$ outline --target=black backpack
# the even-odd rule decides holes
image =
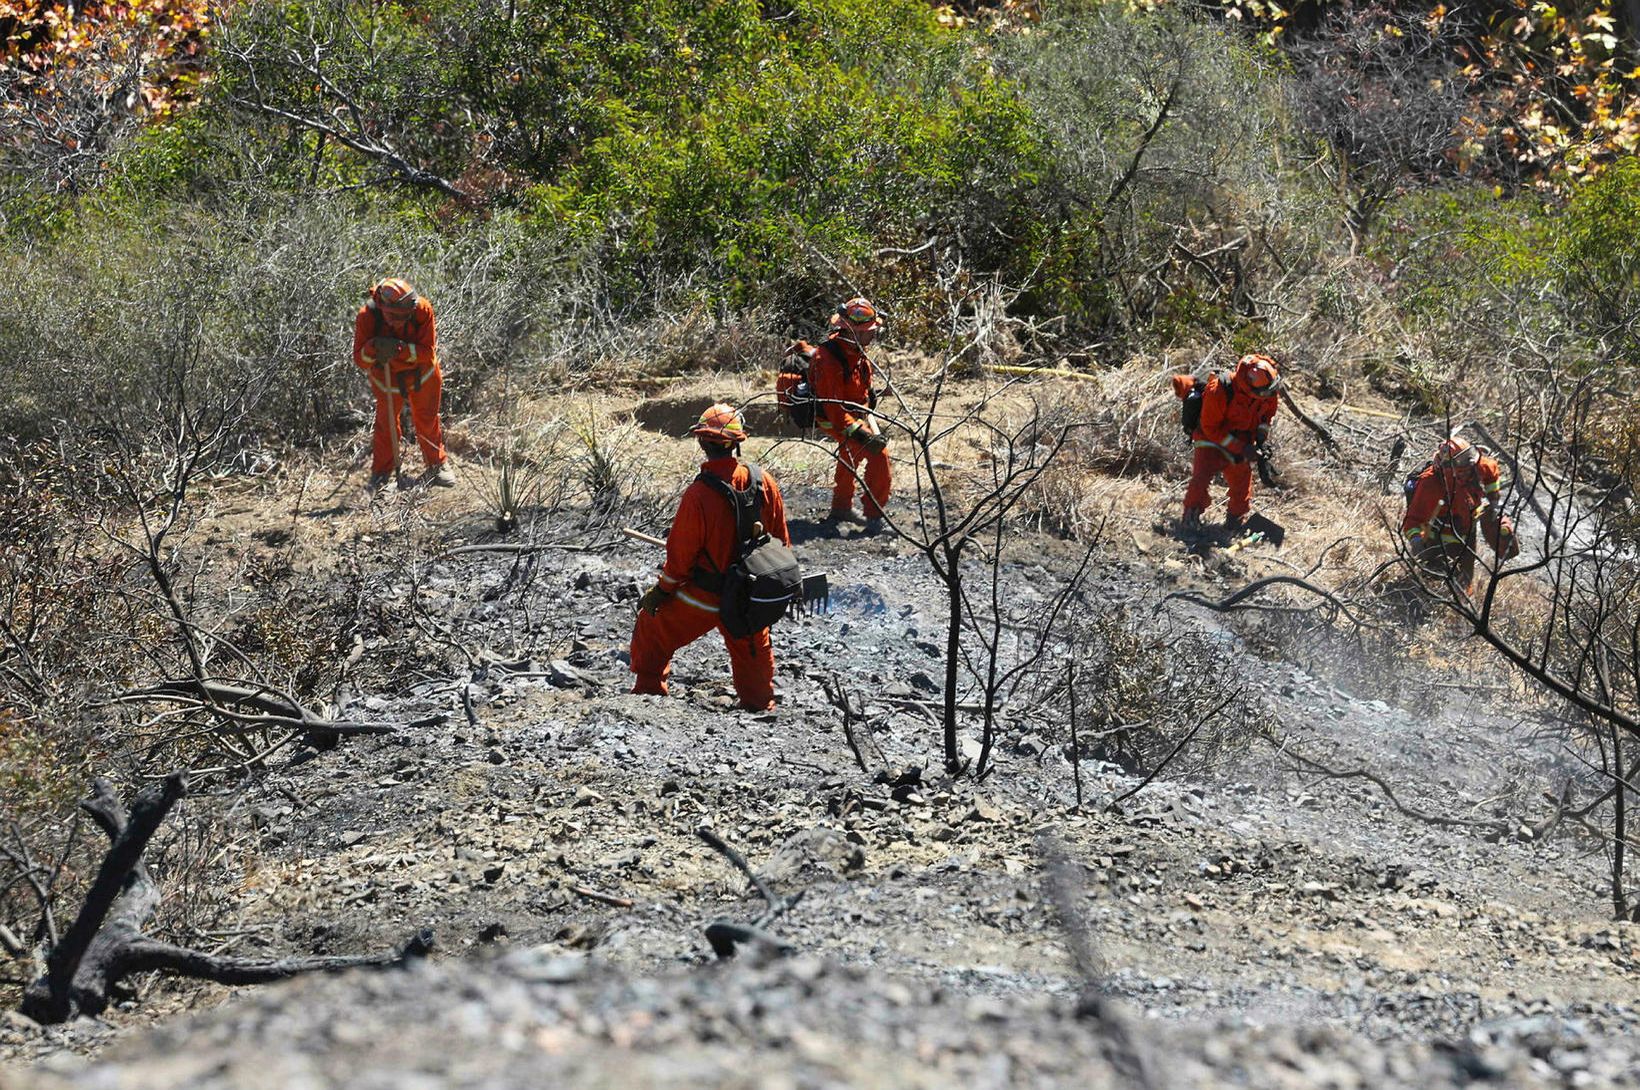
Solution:
[[[1194,380],[1193,390],[1181,401],[1181,424],[1187,438],[1192,438],[1195,431],[1200,425],[1203,397],[1208,385],[1208,377],[1199,377]],[[1219,386],[1225,391],[1227,403],[1234,397],[1234,388],[1229,375],[1219,372]]]
[[[1403,491],[1406,502],[1410,503],[1423,473],[1433,467],[1434,463],[1432,459],[1427,461],[1420,467],[1409,474],[1403,482]]]
[[[833,339],[828,338],[806,354],[799,351],[788,354],[783,360],[777,380],[776,390],[778,402],[794,425],[803,430],[814,429],[819,418],[819,401],[814,395],[810,379],[810,371],[820,352],[829,350],[838,363],[847,371],[851,365],[840,349],[835,347]],[[868,392],[867,408],[876,409],[879,391],[871,388]]]
[[[704,471],[696,478],[726,495],[735,513],[737,546],[733,560],[723,573],[699,572],[693,580],[706,590],[720,593],[720,621],[732,637],[743,638],[766,628],[782,618],[791,604],[801,599],[803,583],[800,567],[793,551],[761,529],[762,472],[758,466],[748,463],[750,477],[745,491],[737,491],[730,482]]]
[[[800,429],[809,430],[816,426],[818,404],[809,381],[809,369],[812,357],[795,350],[786,356],[782,362],[776,385],[777,401],[793,424]]]

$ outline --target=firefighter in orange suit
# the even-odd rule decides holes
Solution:
[[[1201,401],[1200,420],[1191,437],[1194,449],[1191,478],[1184,499],[1181,529],[1187,532],[1199,531],[1210,500],[1209,483],[1222,472],[1228,494],[1226,528],[1236,531],[1243,525],[1251,507],[1253,461],[1267,439],[1270,424],[1276,413],[1281,382],[1275,362],[1265,355],[1251,354],[1241,357],[1227,384],[1217,372],[1209,376]],[[1174,376],[1175,393],[1186,398],[1194,381],[1189,375]]]
[[[636,675],[633,693],[665,695],[674,653],[715,628],[721,633],[729,654],[734,685],[742,707],[760,712],[774,708],[774,661],[767,627],[744,638],[734,638],[718,621],[718,593],[710,588],[733,562],[737,545],[736,514],[724,493],[698,479],[685,490],[666,541],[666,557],[657,583],[641,597],[630,648],[631,671]],[[729,482],[739,492],[748,487],[752,474],[737,456],[747,432],[737,411],[721,402],[708,408],[691,430],[705,457],[701,472]],[[761,519],[765,532],[789,547],[790,539],[781,492],[772,475],[762,471]]]
[[[1402,530],[1414,555],[1429,571],[1450,577],[1468,593],[1473,582],[1476,553],[1476,527],[1478,521],[1489,546],[1500,561],[1514,558],[1520,553],[1513,522],[1501,509],[1502,474],[1498,462],[1462,438],[1451,437],[1441,443],[1429,465],[1408,481],[1410,489]]]
[[[404,279],[392,278],[376,283],[355,316],[354,363],[369,374],[376,402],[370,486],[372,492],[386,485],[396,470],[399,446],[397,428],[403,401],[408,398],[416,438],[427,467],[427,479],[437,486],[452,487],[457,481],[447,462],[440,420],[442,373],[438,353],[434,311],[429,301]]]
[[[833,525],[843,521],[862,521],[852,510],[857,477],[864,480],[864,492],[861,503],[865,532],[874,534],[882,529],[883,506],[890,496],[891,478],[887,436],[880,433],[871,415],[873,366],[866,353],[881,326],[877,311],[865,298],[855,297],[838,306],[827,340],[820,345],[811,358],[809,383],[819,404],[818,426],[838,444],[831,508],[825,520]]]

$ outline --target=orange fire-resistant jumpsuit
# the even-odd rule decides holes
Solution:
[[[372,474],[392,472],[396,458],[396,430],[403,399],[401,391],[407,389],[416,439],[428,469],[437,469],[446,459],[439,416],[442,390],[442,372],[438,355],[434,311],[428,299],[419,297],[413,314],[402,324],[390,320],[371,298],[356,313],[353,355],[356,365],[369,373],[376,402],[372,457]],[[406,342],[387,362],[391,380],[384,382],[382,361],[375,358],[374,340],[381,335]]]
[[[631,670],[636,676],[633,692],[666,695],[673,654],[714,628],[719,629],[729,655],[734,686],[743,708],[762,711],[774,706],[774,661],[768,628],[744,638],[733,638],[718,620],[719,595],[702,588],[697,581],[725,571],[733,561],[736,545],[736,518],[727,496],[697,479],[685,490],[667,538],[666,556],[657,586],[672,593],[653,615],[639,610],[630,647]],[[782,496],[774,478],[764,470],[760,514],[766,532],[789,547],[790,542]],[[704,461],[702,471],[729,481],[738,491],[748,487],[750,472],[732,454]]]
[[[834,511],[851,510],[858,472],[863,479],[862,513],[868,518],[880,518],[891,491],[892,476],[887,450],[871,454],[858,438],[870,433],[863,418],[870,401],[873,374],[870,359],[842,332],[836,330],[812,357],[808,379],[820,407],[817,425],[838,443],[838,457],[831,506]]]
[[[1500,464],[1493,457],[1482,455],[1474,467],[1428,465],[1418,476],[1402,522],[1402,531],[1416,557],[1428,566],[1440,563],[1465,590],[1472,586],[1476,556],[1476,525],[1479,521],[1488,545],[1501,560],[1519,555],[1513,523],[1498,507],[1502,483]]]
[[[1254,396],[1239,365],[1227,389],[1216,372],[1210,376],[1203,395],[1199,425],[1191,436],[1194,448],[1192,473],[1183,504],[1186,512],[1204,513],[1210,502],[1209,483],[1222,471],[1228,492],[1228,515],[1238,519],[1250,512],[1254,448],[1263,443],[1278,406],[1279,398]],[[1191,377],[1175,376],[1175,386],[1187,392]]]

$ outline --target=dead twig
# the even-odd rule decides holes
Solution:
[[[603,892],[584,885],[576,885],[571,887],[572,892],[586,899],[609,905],[614,907],[627,908],[633,907],[635,902],[631,899]]]
[[[802,892],[787,898],[779,897],[766,882],[752,870],[743,857],[708,827],[701,826],[696,829],[697,836],[727,859],[749,880],[766,902],[768,909],[749,924],[725,919],[713,920],[705,929],[705,934],[717,957],[726,958],[733,956],[738,945],[754,943],[783,956],[796,951],[794,946],[765,930],[773,921],[800,902]]]
[[[1172,749],[1140,783],[1116,798],[1108,805],[1107,810],[1113,810],[1121,803],[1141,791],[1158,777],[1168,765],[1196,735],[1204,725],[1231,703],[1242,695],[1239,689],[1223,700],[1204,716],[1199,719]]]

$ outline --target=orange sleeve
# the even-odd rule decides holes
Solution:
[[[354,363],[361,369],[368,370],[376,365],[372,349],[372,344],[376,322],[374,312],[367,306],[361,306],[356,313],[353,352]]]
[[[843,403],[850,400],[850,393],[844,378],[843,369],[834,352],[819,349],[810,367],[810,385],[833,430],[840,436],[856,423],[857,419]]]
[[[790,548],[791,542],[781,492],[777,483],[772,476],[765,474],[763,478],[764,495],[762,513],[766,532]]]
[[[1182,400],[1187,399],[1193,391],[1195,382],[1193,376],[1186,374],[1178,374],[1171,376],[1172,387],[1176,397]]]
[[[685,491],[667,537],[666,556],[658,582],[662,590],[672,591],[688,581],[704,545],[705,527],[701,502],[701,491],[706,487],[697,482],[691,484]]]
[[[407,349],[394,361],[398,363],[407,363],[421,366],[438,362],[435,313],[430,302],[424,297],[418,299],[415,320],[416,338],[407,345]]]
[[[1444,486],[1438,474],[1427,474],[1419,477],[1415,490],[1409,501],[1402,523],[1402,533],[1409,535],[1425,527],[1438,513],[1444,494]]]

